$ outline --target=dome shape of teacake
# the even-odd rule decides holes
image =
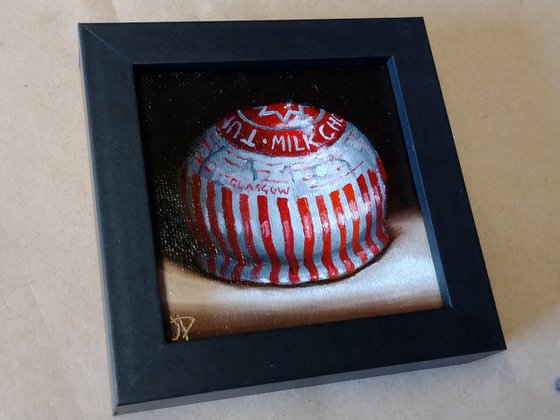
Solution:
[[[379,157],[372,144],[356,127],[341,117],[324,110],[296,103],[277,103],[235,111],[219,120],[198,139],[192,155],[187,158],[180,177],[180,186],[186,222],[196,249],[197,265],[204,271],[222,279],[286,285],[334,279],[349,275],[375,259],[390,241],[384,227],[386,192],[386,175]]]

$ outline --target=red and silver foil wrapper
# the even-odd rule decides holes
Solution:
[[[369,141],[355,126],[338,116],[321,109],[295,103],[279,103],[236,111],[223,118],[203,133],[184,167],[180,182],[185,215],[191,235],[197,246],[196,255],[198,265],[203,270],[222,279],[286,285],[341,278],[354,272],[374,259],[390,241],[383,224],[386,210],[386,175],[379,157]]]

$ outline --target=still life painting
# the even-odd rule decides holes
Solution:
[[[355,65],[319,67],[310,65],[291,68],[190,69],[138,68],[135,73],[160,284],[162,307],[168,340],[188,340],[438,308],[442,305],[438,281],[415,188],[390,78],[385,63],[364,63]]]

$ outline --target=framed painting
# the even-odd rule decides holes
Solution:
[[[469,361],[505,348],[426,33],[422,18],[298,21],[80,24],[81,57],[92,160],[114,404],[116,413]]]

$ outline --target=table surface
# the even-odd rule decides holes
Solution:
[[[110,393],[89,160],[78,59],[76,22],[376,17],[424,15],[477,227],[508,346],[506,352],[466,365],[400,374],[218,401],[134,414],[132,418],[260,419],[267,418],[453,418],[556,419],[560,417],[560,69],[560,3],[556,0],[451,2],[428,0],[408,4],[383,0],[365,1],[193,1],[176,2],[65,0],[45,2],[23,0],[3,3],[0,26],[0,277],[2,289],[0,355],[0,418],[43,418],[110,418]]]

